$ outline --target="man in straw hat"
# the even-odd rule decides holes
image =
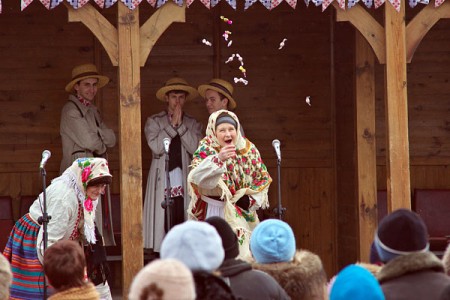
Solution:
[[[64,106],[61,113],[60,132],[62,141],[63,155],[60,167],[60,173],[64,172],[77,158],[86,157],[101,157],[106,158],[106,149],[115,146],[116,138],[114,131],[106,126],[103,121],[97,108],[94,104],[94,99],[97,93],[98,89],[103,87],[109,83],[109,78],[99,74],[96,66],[92,64],[83,64],[73,68],[71,81],[66,85],[65,90],[70,94],[68,101]],[[114,237],[112,227],[112,219],[111,208],[109,193],[109,188],[105,196],[98,202],[98,206],[96,212],[96,223],[100,232],[103,235],[106,246],[115,245]],[[101,215],[104,210],[104,216]]]
[[[192,156],[197,147],[202,134],[202,125],[192,117],[183,112],[184,104],[198,96],[197,90],[189,85],[183,78],[176,77],[168,80],[163,87],[157,91],[156,98],[167,103],[167,109],[147,119],[144,130],[147,141],[152,153],[152,160],[147,183],[144,205],[143,225],[144,239],[144,248],[151,249],[155,252],[159,252],[161,243],[165,233],[170,229],[166,224],[166,214],[160,203],[165,199],[166,176],[165,169],[166,157],[163,140],[170,138],[169,156],[170,194],[173,204],[170,208],[172,219],[172,226],[181,223],[187,218],[186,211],[190,201],[186,181]]]

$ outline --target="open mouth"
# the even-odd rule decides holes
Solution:
[[[225,139],[224,141],[227,145],[231,145],[233,142],[234,141],[230,138],[231,139]]]

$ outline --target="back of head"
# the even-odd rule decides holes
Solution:
[[[407,209],[398,209],[382,219],[377,230],[374,241],[378,255],[383,262],[387,262],[396,257],[413,253],[422,252],[427,252],[429,247],[427,227],[419,215]]]
[[[346,300],[350,299],[355,300],[384,300],[385,298],[380,285],[374,276],[374,275],[364,268],[356,265],[350,265],[343,269],[337,276],[331,288],[330,300]]]
[[[8,260],[0,253],[0,299],[8,299],[9,297],[9,292],[10,286],[12,282],[12,273],[10,264]]]
[[[197,300],[231,300],[235,299],[230,287],[225,283],[223,279],[211,273],[203,271],[198,271],[193,273],[196,287]]]
[[[128,298],[131,300],[177,299],[192,300],[196,298],[195,287],[193,276],[190,270],[181,262],[174,259],[163,259],[161,260],[155,260],[144,267],[135,277],[130,287]]]
[[[285,222],[275,219],[269,219],[258,224],[252,233],[250,241],[250,246],[253,256],[257,262],[262,264],[282,262],[287,262],[293,259],[296,249],[295,236],[290,226]]]
[[[167,233],[161,245],[160,256],[163,259],[171,258],[180,260],[192,271],[202,270],[210,272],[215,270],[222,264],[224,257],[224,252],[221,239],[215,228],[206,222],[194,221],[188,221],[175,226]]]
[[[75,287],[79,287],[84,285],[84,277],[86,264],[83,250],[79,244],[73,241],[67,240],[62,240],[57,242],[46,250],[44,254],[44,271],[50,283],[56,290],[60,291]]]
[[[222,218],[214,216],[204,220],[211,225],[216,229],[222,240],[222,245],[224,249],[225,253],[225,259],[231,259],[235,258],[239,255],[239,251],[238,240],[236,235],[233,231],[230,225]]]

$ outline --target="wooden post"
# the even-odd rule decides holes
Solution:
[[[119,107],[120,153],[120,160],[121,178],[120,182],[121,192],[122,248],[123,286],[122,284],[124,298],[126,298],[132,279],[143,266],[143,244],[142,221],[142,166],[141,143],[140,76],[140,41],[139,18],[139,9],[130,10],[120,1],[118,7],[118,51],[119,63],[118,71],[120,100]]]
[[[364,262],[369,262],[371,243],[373,239],[377,224],[377,197],[376,174],[376,146],[375,123],[375,73],[374,69],[375,57],[372,49],[365,38],[360,32],[356,31],[356,37],[355,41],[356,47],[355,63],[356,67],[356,115],[357,169],[358,208],[359,222],[359,249],[358,260]]]
[[[386,50],[385,81],[386,95],[385,102],[386,109],[387,147],[386,156],[387,174],[388,212],[401,208],[411,208],[410,176],[409,155],[408,122],[408,118],[406,58],[405,1],[401,1],[401,7],[400,12],[396,11],[393,6],[388,3],[385,4],[385,32]]]

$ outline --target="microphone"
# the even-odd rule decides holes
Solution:
[[[42,154],[42,158],[40,164],[40,169],[43,169],[48,160],[51,156],[51,152],[48,150],[44,150]]]
[[[164,150],[167,155],[169,152],[169,148],[171,141],[171,139],[169,138],[164,138],[163,140]]]
[[[272,144],[276,153],[277,157],[278,160],[281,161],[280,143],[280,141],[278,139],[276,139],[272,141]]]

